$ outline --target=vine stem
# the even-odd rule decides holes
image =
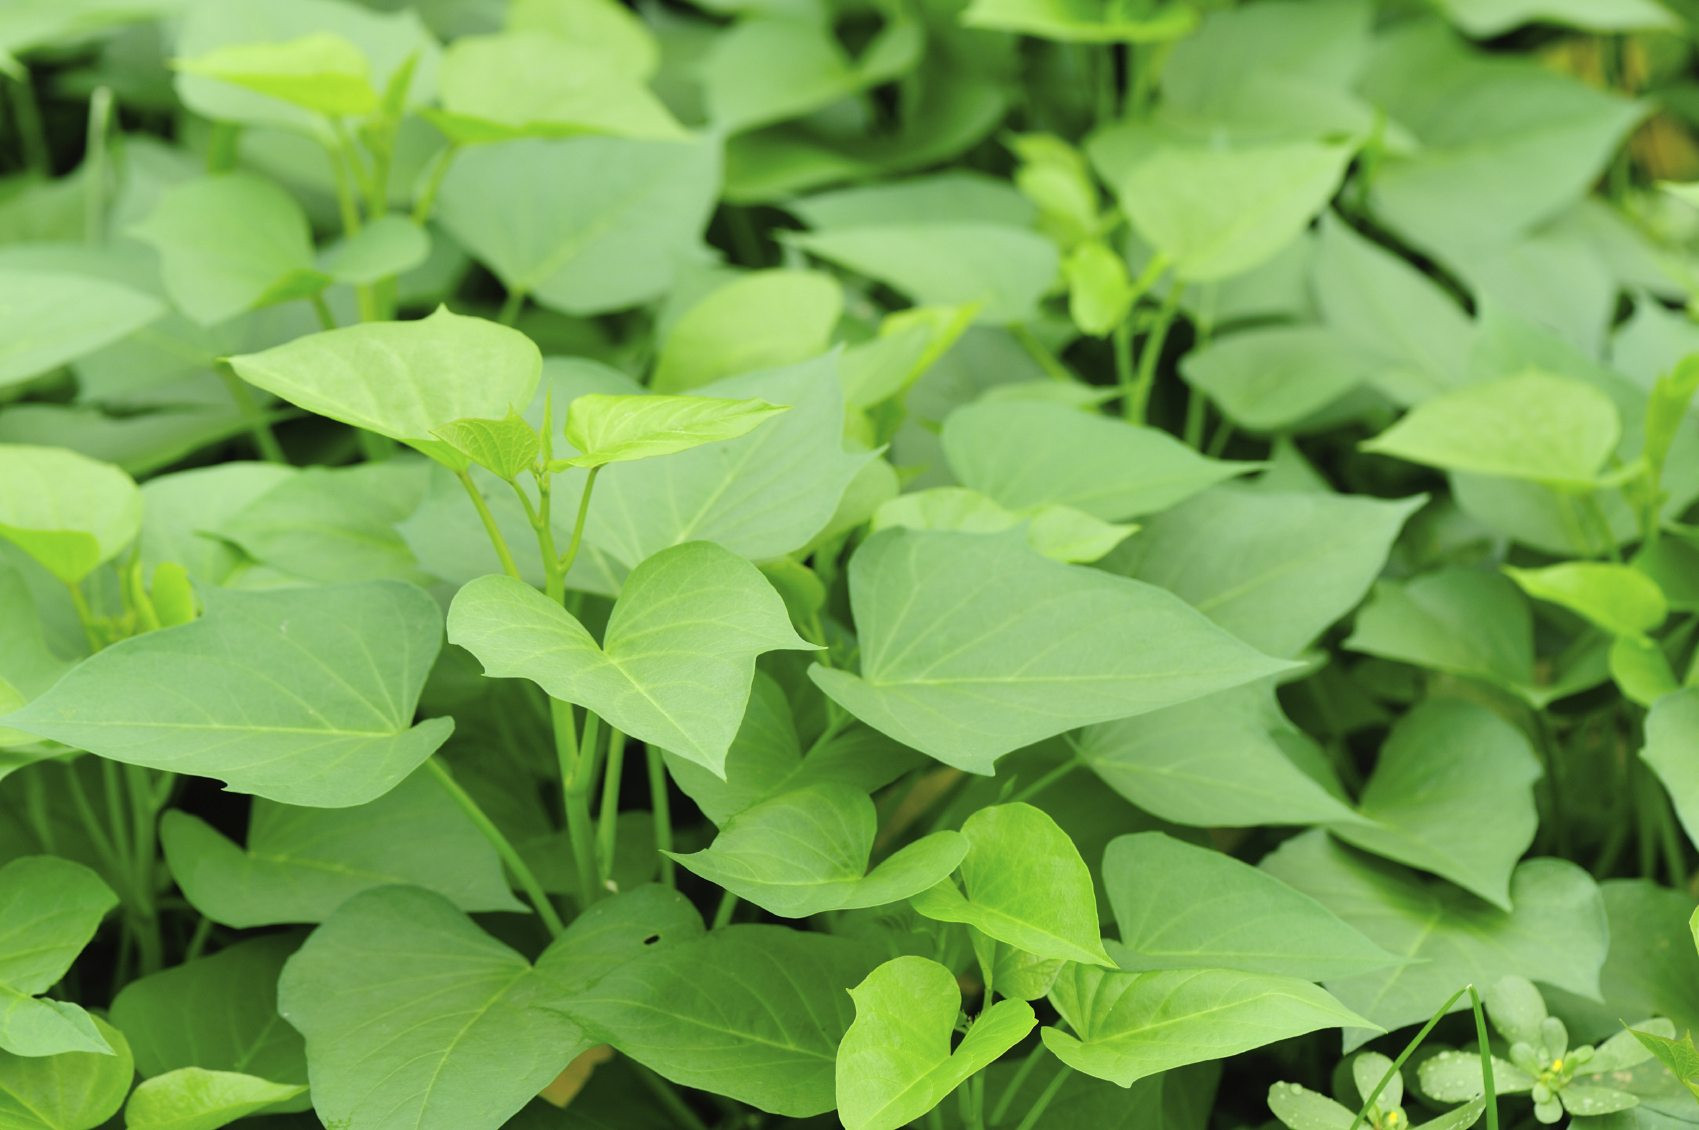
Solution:
[[[1146,422],[1149,402],[1154,384],[1157,366],[1169,331],[1175,318],[1183,289],[1178,282],[1173,282],[1165,296],[1154,324],[1139,353],[1137,374],[1123,406],[1127,421],[1141,425]]]
[[[558,570],[563,578],[568,574],[580,550],[592,493],[599,473],[605,465],[598,465],[589,469],[576,513],[574,525],[566,552],[559,561]]]
[[[1045,772],[1009,797],[1004,803],[1013,803],[1026,801],[1077,770],[1083,764],[1076,756],[1070,756],[1067,760]]]
[[[515,323],[526,298],[525,290],[519,288],[515,288],[508,291],[497,317],[497,321],[504,326],[511,326]]]
[[[673,839],[670,814],[670,802],[667,791],[666,769],[660,753],[652,747],[646,747],[647,771],[654,824],[654,837],[659,859],[662,880],[668,887],[676,887],[676,866],[672,858],[664,853],[672,851]]]
[[[435,160],[428,179],[415,203],[411,216],[414,223],[423,226],[430,217],[441,185],[458,152],[458,144],[450,144],[440,151]]]
[[[506,836],[434,756],[424,763],[438,783],[465,813],[507,866],[532,903],[551,936],[558,937],[565,929],[564,924],[535,875]]]
[[[620,789],[623,773],[626,738],[618,729],[610,726],[608,732],[606,759],[604,763],[602,791],[596,828],[597,838],[597,876],[604,886],[611,878],[616,855]]]
[[[480,491],[467,470],[461,469],[456,475],[474,505],[489,539],[496,552],[505,573],[516,580],[523,580],[506,540]]]
[[[1041,1093],[1015,1130],[1033,1130],[1046,1109],[1054,1099],[1073,1070],[1068,1065],[1064,1064]]]

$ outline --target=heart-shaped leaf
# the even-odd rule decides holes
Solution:
[[[378,96],[371,82],[369,61],[356,45],[339,35],[321,32],[279,42],[227,45],[191,58],[177,60],[174,65],[181,72],[226,82],[319,113],[337,116],[364,116],[377,110]]]
[[[73,585],[129,545],[141,529],[142,498],[134,481],[120,469],[62,448],[0,443],[0,537],[13,542],[62,581]]]
[[[969,848],[966,839],[952,831],[937,832],[903,848],[868,872],[868,861],[878,829],[874,803],[864,791],[846,785],[818,784],[782,794],[732,816],[707,850],[673,857],[682,865],[728,891],[782,917],[799,918],[830,910],[880,906],[907,899],[935,885],[953,872]]]
[[[91,1017],[95,1037],[110,1049],[97,1052],[72,1052],[40,1057],[21,1057],[0,1050],[0,1124],[20,1130],[94,1130],[118,1112],[128,1093],[136,1070],[124,1035],[99,1017]]]
[[[36,998],[60,981],[95,933],[105,915],[118,903],[117,897],[99,876],[80,864],[51,856],[28,856],[0,866],[0,973],[0,1050],[17,1056],[50,1056],[66,1052],[112,1053],[86,1012],[72,1004]]]
[[[977,1016],[960,1042],[952,1050],[952,1037],[961,1004],[959,987],[949,969],[923,957],[904,956],[882,964],[850,992],[857,1014],[837,1050],[836,1089],[839,1116],[847,1130],[898,1130],[932,1110],[967,1079],[989,1065],[1025,1037],[1036,1022],[1031,1006],[1020,1000],[999,1000]]]
[[[205,591],[206,614],[195,622],[124,640],[89,658],[25,708],[4,717],[4,724],[129,764],[225,779],[229,788],[290,804],[326,807],[356,806],[381,796],[403,780],[449,737],[453,720],[440,717],[414,724],[414,712],[426,677],[441,645],[442,615],[430,597],[410,584],[380,582],[259,592]]]
[[[691,542],[655,554],[630,573],[600,644],[574,616],[533,588],[505,576],[489,575],[463,586],[449,612],[449,639],[477,656],[488,676],[529,678],[555,698],[590,708],[623,732],[694,760],[723,776],[724,761],[747,704],[756,656],[769,650],[814,648],[795,634],[782,600],[753,565],[710,542]]]

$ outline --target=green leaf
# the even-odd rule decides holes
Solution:
[[[1603,392],[1581,381],[1532,370],[1520,374],[1475,384],[1422,402],[1388,430],[1362,444],[1364,450],[1456,472],[1468,472],[1577,488],[1593,483],[1619,441],[1619,422],[1614,404]]]
[[[441,184],[437,212],[440,222],[467,252],[490,267],[506,287],[568,314],[592,314],[629,307],[660,296],[673,282],[676,264],[697,246],[720,183],[718,147],[709,141],[663,142],[608,138],[576,138],[568,140],[519,140],[478,147],[458,155]]]
[[[844,453],[845,409],[833,354],[795,366],[720,381],[695,389],[695,395],[741,400],[755,399],[791,407],[743,437],[694,449],[663,459],[630,463],[598,478],[585,532],[586,541],[630,568],[665,548],[693,540],[710,540],[756,562],[789,555],[808,546],[832,521],[853,477],[868,464],[868,456]],[[563,505],[557,480],[556,506]]]
[[[1658,584],[1633,566],[1602,562],[1571,561],[1533,569],[1504,566],[1504,572],[1532,597],[1564,606],[1606,631],[1630,639],[1643,639],[1646,633],[1658,627],[1668,615],[1668,605]]]
[[[1084,568],[1057,564],[1032,553],[1021,534],[983,535],[886,530],[860,546],[848,567],[851,603],[861,632],[861,675],[815,666],[809,673],[819,687],[862,721],[939,760],[970,772],[987,773],[1003,753],[1079,726],[1157,709],[1280,671],[1283,665],[1244,646],[1161,589]]]
[[[1138,296],[1128,273],[1125,259],[1102,242],[1091,240],[1080,244],[1071,251],[1062,264],[1068,286],[1070,315],[1082,332],[1099,337],[1107,335],[1125,320]]]
[[[17,545],[61,581],[74,585],[103,563],[117,556],[136,538],[142,524],[142,498],[134,481],[120,469],[62,448],[0,443],[0,537]]]
[[[1486,987],[1483,1001],[1493,1027],[1510,1043],[1522,1042],[1532,1044],[1541,1043],[1541,1028],[1548,1015],[1544,999],[1535,985],[1524,977],[1508,974]]]
[[[1097,43],[1156,43],[1178,39],[1191,30],[1197,20],[1197,13],[1190,5],[1170,2],[1140,7],[1137,15],[1126,14],[1123,10],[1063,0],[973,0],[960,18],[969,26],[1016,32],[1062,42]]]
[[[96,1016],[92,1021],[100,1039],[110,1046],[111,1051],[65,1053],[51,1056],[27,1058],[0,1051],[0,1125],[9,1130],[95,1130],[117,1113],[130,1089],[135,1070],[129,1049],[122,1033]]]
[[[4,719],[5,724],[128,764],[224,779],[229,788],[289,804],[328,807],[358,806],[391,790],[447,739],[454,723],[448,718],[412,721],[421,689],[441,644],[441,613],[421,589],[391,581],[249,593],[205,590],[206,614],[195,622],[122,641],[86,660],[41,697]]]
[[[961,1084],[1020,1042],[1036,1023],[1032,1008],[1023,1001],[1004,999],[981,1012],[952,1051],[952,1034],[961,1005],[959,988],[948,968],[922,957],[904,956],[882,964],[850,992],[857,1014],[837,1051],[836,1090],[839,1115],[847,1130],[897,1130],[931,1111]]]
[[[1652,705],[1644,724],[1644,744],[1638,755],[1652,769],[1668,793],[1676,815],[1691,841],[1699,844],[1699,767],[1692,755],[1695,740],[1699,740],[1699,687],[1687,687],[1664,697]]]
[[[577,1056],[597,1042],[554,1006],[639,955],[688,947],[701,922],[678,894],[657,888],[642,888],[595,904],[533,964],[483,932],[442,897],[410,887],[382,887],[354,896],[320,927],[286,966],[278,989],[281,1013],[306,1039],[315,1111],[325,1122],[352,1130],[382,1130],[402,1124],[422,1130],[491,1130],[502,1125]]]
[[[1598,887],[1584,871],[1566,862],[1541,858],[1520,863],[1510,879],[1510,913],[1446,883],[1428,882],[1393,865],[1362,856],[1329,840],[1325,833],[1313,831],[1288,841],[1261,862],[1264,869],[1315,899],[1385,949],[1412,961],[1393,969],[1326,981],[1326,987],[1347,1005],[1388,1030],[1423,1020],[1461,984],[1489,985],[1505,974],[1516,973],[1588,998],[1597,998],[1599,970],[1608,946],[1607,925]],[[1364,1034],[1353,1032],[1347,1046],[1359,1045]],[[1467,1009],[1467,1000],[1453,1007]]]
[[[1043,811],[1025,803],[1008,803],[979,809],[965,821],[960,832],[969,846],[960,866],[963,892],[948,880],[911,900],[921,915],[938,921],[966,923],[988,936],[1039,957],[1107,965],[1114,964],[1103,950],[1091,874],[1069,836]]]
[[[992,534],[1024,525],[1028,544],[1042,556],[1065,563],[1087,563],[1103,557],[1137,529],[1134,525],[1109,523],[1067,505],[1043,505],[1025,513],[1013,512],[980,492],[958,487],[938,487],[898,496],[880,505],[869,524],[873,533],[890,527]]]
[[[1507,911],[1512,910],[1509,888],[1513,868],[1532,842],[1539,823],[1532,788],[1542,774],[1538,758],[1523,733],[1486,708],[1463,700],[1428,699],[1398,720],[1381,749],[1372,774],[1359,799],[1359,813],[1370,821],[1334,827],[1335,835],[1365,850],[1440,875]]]
[[[976,305],[980,322],[999,324],[1027,322],[1036,315],[1039,302],[1058,279],[1060,263],[1054,244],[1035,232],[1014,226],[965,220],[872,223],[792,235],[786,242],[810,254],[890,286],[908,296],[916,306]]]
[[[467,467],[467,457],[434,435],[436,430],[466,418],[499,418],[528,404],[541,376],[541,358],[536,346],[520,332],[482,319],[457,315],[442,307],[419,321],[367,323],[305,336],[262,352],[232,357],[229,362],[242,379],[309,411],[404,442],[455,470]]]
[[[1225,462],[1204,458],[1166,433],[1055,404],[1005,401],[982,401],[957,409],[946,418],[942,434],[943,451],[954,475],[963,484],[1014,510],[1024,511],[1045,505],[1066,505],[1110,522],[1161,511],[1221,481],[1256,469],[1257,464]]]
[[[1314,777],[1293,758],[1308,740],[1284,717],[1267,684],[1252,684],[1141,715],[1088,727],[1079,734],[1078,755],[1084,764],[1121,796],[1163,820],[1203,827],[1247,827],[1263,824],[1301,824],[1347,822],[1357,819],[1336,781]]]
[[[1334,330],[1310,326],[1279,326],[1238,331],[1187,354],[1181,361],[1181,373],[1190,385],[1208,395],[1235,424],[1257,432],[1291,431],[1382,372],[1386,361]]]
[[[201,957],[129,982],[113,1001],[111,1018],[131,1036],[137,1069],[148,1078],[186,1067],[251,1073],[277,1082],[306,1083],[307,1068],[302,1038],[277,1013],[277,983],[285,962],[298,945],[298,937],[273,933],[242,940],[207,957]]]
[[[849,990],[863,979],[876,960],[863,945],[844,938],[765,925],[734,925],[682,944],[670,946],[622,966],[564,1006],[590,1032],[676,1084],[706,1089],[780,1116],[809,1117],[833,1110],[835,1053],[853,1016]]]
[[[306,1093],[307,1086],[275,1083],[252,1075],[187,1067],[145,1081],[138,1086],[125,1107],[126,1130],[213,1130]]]
[[[389,213],[368,221],[355,233],[326,248],[319,257],[319,269],[337,282],[354,285],[370,285],[413,269],[426,261],[431,251],[430,241],[422,227],[405,217]]]
[[[354,43],[327,31],[285,41],[224,46],[194,57],[174,61],[175,68],[185,73],[218,80],[319,113],[337,116],[362,117],[376,112],[379,98],[372,84],[368,59]]]
[[[108,280],[77,274],[0,268],[0,388],[40,375],[119,341],[157,320],[165,311],[164,305],[149,295]]]
[[[690,542],[654,555],[634,570],[625,583],[600,645],[576,618],[534,588],[504,576],[487,576],[469,583],[457,593],[449,614],[449,639],[475,654],[490,677],[529,678],[555,698],[588,707],[624,733],[680,754],[722,775],[726,755],[744,712],[757,654],[776,649],[807,650],[815,647],[796,635],[780,597],[752,565],[711,542]]]
[[[1322,989],[1294,978],[1211,969],[1125,973],[1074,965],[1065,969],[1049,997],[1074,1034],[1049,1026],[1041,1032],[1044,1045],[1065,1064],[1083,1073],[1127,1087],[1138,1079],[1183,1065],[1223,1058],[1284,1039],[1327,1028],[1364,1026],[1370,1024]]]
[[[1315,493],[1289,493],[1223,487],[1210,490],[1151,520],[1118,563],[1130,575],[1177,594],[1233,635],[1271,655],[1295,656],[1360,600],[1381,570],[1404,522],[1426,501],[1425,496],[1393,501]]]
[[[1094,161],[1114,189],[1135,233],[1171,262],[1180,280],[1205,283],[1237,275],[1265,263],[1300,234],[1335,193],[1352,152],[1349,146],[1306,141],[1227,148],[1210,148],[1159,142],[1139,127],[1101,132],[1089,148]]]
[[[688,308],[663,334],[652,383],[656,392],[681,393],[726,377],[801,362],[826,351],[843,307],[842,288],[828,274],[798,269],[775,269],[751,272],[717,288]]]
[[[1686,1033],[1678,1040],[1638,1029],[1630,1029],[1634,1038],[1675,1076],[1695,1097],[1699,1099],[1699,1048],[1695,1047],[1691,1033]]]
[[[873,801],[863,792],[847,785],[819,784],[788,792],[757,804],[730,818],[707,850],[673,857],[687,869],[780,917],[801,918],[825,911],[880,906],[902,901],[935,885],[953,872],[968,850],[968,842],[955,832],[937,832],[903,848],[868,872],[868,864],[878,826]]]
[[[0,869],[0,919],[6,926],[0,937],[0,984],[30,995],[43,993],[60,981],[92,937],[106,914],[117,905],[117,897],[95,872],[72,861],[52,856],[30,856],[12,860]],[[1,1044],[6,1050],[19,1054],[35,1054]]]
[[[697,396],[585,394],[574,399],[569,408],[565,428],[566,437],[582,454],[563,461],[570,466],[593,468],[616,462],[632,461],[679,453],[699,446],[734,439],[751,432],[769,418],[790,408],[756,399],[736,400]]]
[[[467,418],[453,421],[434,430],[436,436],[471,462],[483,467],[507,482],[517,480],[522,473],[535,465],[541,450],[541,438],[528,422],[515,412],[501,419]]]
[[[1440,0],[1439,6],[1456,26],[1477,39],[1494,38],[1527,23],[1550,23],[1600,33],[1676,29],[1679,21],[1669,10],[1655,0]]]
[[[1317,980],[1399,965],[1401,959],[1379,947],[1313,899],[1264,873],[1223,853],[1187,844],[1156,831],[1116,837],[1104,854],[1102,877],[1120,933],[1110,952],[1119,967],[1129,971],[1187,968],[1217,968]]]
[[[160,825],[160,839],[173,878],[196,911],[215,922],[239,928],[326,920],[346,899],[368,888],[392,884],[416,886],[440,894],[467,912],[521,911],[525,908],[512,896],[494,850],[446,792],[425,773],[416,773],[382,797],[353,809],[316,809],[254,801],[245,848],[237,846],[204,821],[183,811],[167,811]]]
[[[187,180],[168,189],[145,219],[132,227],[130,232],[159,251],[161,276],[173,304],[200,325],[215,325],[254,308],[317,294],[332,280],[317,269],[308,221],[298,202],[273,182],[244,172]]]
[[[1293,1083],[1282,1082],[1270,1086],[1267,1099],[1269,1110],[1290,1130],[1348,1130],[1356,1113],[1330,1098]]]
[[[499,141],[528,137],[562,137],[588,133],[661,140],[683,139],[686,132],[625,59],[592,43],[542,33],[511,30],[497,35],[469,35],[456,39],[443,54],[440,77],[442,110],[428,113],[428,118],[452,140],[461,143]]]
[[[1407,580],[1382,582],[1357,617],[1354,630],[1344,645],[1348,649],[1480,680],[1504,688],[1539,703],[1542,695],[1534,686],[1533,624],[1528,605],[1514,585],[1500,574],[1463,568],[1448,568]]]

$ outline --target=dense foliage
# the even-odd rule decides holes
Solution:
[[[750,1128],[1455,1130],[1572,1121],[1591,1130],[1667,1130],[1699,1123],[1699,959],[1691,926],[1699,819],[1699,102],[1696,0],[652,0],[4,0],[0,24],[0,1130]]]

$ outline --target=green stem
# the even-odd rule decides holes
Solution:
[[[602,890],[596,871],[596,845],[587,789],[579,778],[588,779],[590,773],[585,764],[593,759],[579,747],[572,705],[550,696],[550,717],[554,734],[559,775],[562,783],[563,815],[574,863],[581,907],[587,907],[598,898]]]
[[[606,760],[604,764],[602,789],[597,827],[597,875],[604,885],[610,880],[616,856],[620,791],[625,751],[626,737],[615,728],[609,726]]]
[[[107,137],[113,112],[113,95],[109,87],[99,86],[91,96],[85,148],[84,223],[86,243],[98,246],[104,239],[104,224],[107,183]]]
[[[663,853],[672,851],[673,839],[665,765],[659,751],[652,747],[646,747],[646,761],[653,819],[655,844],[658,852]],[[661,853],[659,862],[662,880],[666,885],[676,887],[676,867],[670,856]]]
[[[426,760],[426,767],[445,791],[459,806],[495,850],[526,894],[552,937],[558,937],[565,929],[563,922],[535,875],[506,836],[477,803],[452,777],[435,757]]]
[[[1130,395],[1124,402],[1124,410],[1129,423],[1145,424],[1157,368],[1169,330],[1175,318],[1183,288],[1176,280],[1165,295],[1155,323],[1140,350],[1138,361],[1138,370]]]
[[[210,938],[213,924],[210,919],[203,917],[198,920],[188,942],[185,953],[185,961],[192,961],[203,954]]]
[[[322,292],[310,295],[308,299],[323,330],[336,330],[338,326],[334,315],[323,296]]]
[[[1186,414],[1183,434],[1184,442],[1195,451],[1202,451],[1206,418],[1206,398],[1202,391],[1194,386],[1188,389]]]
[[[605,465],[599,465],[589,469],[582,492],[567,550],[560,560],[558,570],[563,578],[568,575],[580,549],[593,489],[599,473]]]
[[[1030,1050],[994,1105],[990,1115],[990,1123],[994,1126],[1001,1124],[1018,1094],[1040,1062],[1044,1059],[1048,1050],[1042,1042],[1037,1042]]]
[[[31,172],[43,177],[51,176],[50,153],[39,105],[33,86],[33,76],[26,73],[23,77],[14,81],[14,113],[26,167]]]
[[[225,121],[214,121],[209,135],[205,163],[207,173],[214,175],[230,172],[236,167],[242,127],[236,123]]]
[[[97,631],[92,611],[82,590],[80,582],[65,582],[74,609],[92,654],[101,650],[103,644]]]
[[[723,891],[711,923],[710,929],[716,930],[730,923],[740,900],[736,895],[729,891]]]
[[[637,1066],[637,1074],[652,1095],[665,1107],[679,1125],[689,1130],[707,1130],[706,1125],[668,1082],[646,1067]]]
[[[426,223],[433,211],[436,198],[446,174],[458,152],[458,145],[451,143],[438,153],[424,187],[416,201],[411,217],[414,223],[421,226]]]
[[[1498,1130],[1498,1112],[1496,1102],[1496,1081],[1492,1065],[1490,1045],[1481,1000],[1474,986],[1470,984],[1468,988],[1480,1052],[1483,1086],[1483,1098],[1486,1116],[1487,1130]]]
[[[1047,1086],[1040,1094],[1015,1130],[1033,1130],[1046,1109],[1054,1099],[1071,1073],[1071,1068],[1064,1063]]]
[[[1135,383],[1135,372],[1132,353],[1132,333],[1131,316],[1116,325],[1112,333],[1112,346],[1117,384],[1120,389],[1124,413],[1129,412],[1133,399]]]
[[[1082,762],[1077,757],[1069,757],[1067,760],[1045,772],[1009,797],[1004,803],[1013,803],[1025,801],[1042,792],[1058,781],[1068,776],[1081,766]]]
[[[1074,380],[1073,376],[1052,351],[1047,348],[1026,325],[1016,324],[1009,327],[1009,332],[1029,355],[1035,360],[1050,378],[1060,382],[1070,383]]]
[[[965,1085],[968,1096],[969,1127],[973,1130],[985,1130],[984,1089],[984,1073],[980,1072],[970,1077]]]
[[[500,324],[513,327],[523,306],[526,296],[525,291],[520,288],[515,288],[508,291],[498,313],[497,320]]]
[[[488,537],[507,575],[517,580],[523,579],[509,547],[492,513],[468,470],[462,469],[456,475],[475,507]]]
[[[1438,1023],[1448,1012],[1453,1004],[1473,987],[1465,985],[1452,994],[1440,1007],[1404,1048],[1387,1069],[1360,1108],[1347,1130],[1357,1130],[1367,1117],[1368,1113],[1392,1078],[1398,1076],[1404,1064]]]
[[[289,461],[259,404],[246,383],[239,378],[227,363],[218,363],[216,369],[239,413],[246,423],[255,448],[265,461],[287,465]]]

